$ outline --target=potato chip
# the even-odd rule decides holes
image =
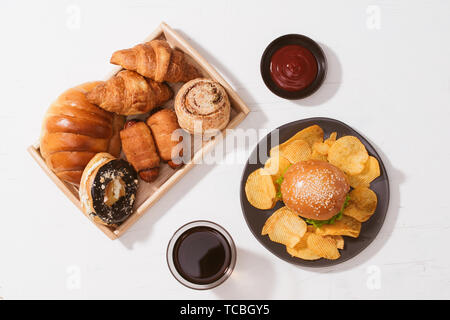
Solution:
[[[322,142],[324,133],[321,127],[317,125],[313,125],[302,130],[297,133],[285,142],[279,145],[281,146],[282,146],[291,142],[295,140],[303,140],[307,142],[311,149],[315,142]],[[275,152],[275,149],[278,149],[278,145],[270,150],[270,154],[272,157],[272,152]]]
[[[330,238],[336,241],[336,245],[338,249],[343,249],[344,247],[344,240],[342,236],[340,235],[329,235],[324,237]],[[312,225],[308,225],[307,228],[307,232],[314,233],[316,233],[317,228]]]
[[[340,235],[328,235],[324,236],[324,237],[332,239],[336,242],[336,245],[338,249],[343,249],[344,247],[344,240],[342,236]],[[317,228],[312,225],[308,225],[307,228],[307,232],[314,233],[316,233]]]
[[[335,235],[331,236],[324,236],[325,238],[329,238],[334,240],[336,243],[336,247],[339,249],[343,249],[344,247],[344,238],[340,235]]]
[[[340,220],[336,220],[334,224],[327,224],[323,225],[319,228],[316,229],[315,234],[325,236],[328,235],[338,235],[347,236],[355,238],[359,236],[361,228],[361,222],[360,222],[353,218],[345,215],[344,214]]]
[[[311,155],[310,158],[312,160],[316,160],[327,161],[327,156],[319,153],[319,152],[316,151],[318,150],[313,150]]]
[[[330,146],[327,144],[323,142],[315,142],[312,148],[313,151],[317,151],[319,154],[324,155],[328,155],[328,153]]]
[[[299,243],[293,248],[286,247],[287,251],[291,256],[300,258],[304,260],[317,260],[321,258],[322,257],[318,255],[311,250],[307,245],[307,238],[313,233],[309,232],[306,232]]]
[[[338,139],[330,148],[328,152],[328,161],[332,164],[338,167],[346,173],[352,175],[356,175],[362,172],[364,169],[369,157],[368,153],[365,147],[360,141],[359,139],[353,136],[345,136]]]
[[[307,240],[307,247],[316,254],[321,257],[332,260],[338,259],[340,256],[339,250],[337,249],[336,242],[334,239],[323,237],[314,233],[313,233],[308,236]]]
[[[344,210],[344,215],[351,217],[355,219],[360,222],[364,222],[368,220],[372,216],[376,209],[377,205],[377,197],[375,193],[370,189],[366,187],[359,187],[352,190],[349,194],[350,198],[348,206]]]
[[[350,204],[355,204],[361,209],[370,212],[375,212],[377,205],[377,197],[374,191],[369,188],[365,187],[354,188],[350,193]]]
[[[276,182],[279,178],[283,176],[287,169],[291,164],[289,160],[280,155],[273,155],[275,156],[269,158],[266,162],[264,167],[266,172],[271,175],[274,182]]]
[[[304,140],[312,147],[315,142],[322,142],[324,134],[323,130],[320,126],[316,125],[312,125],[312,126],[306,128],[300,131],[296,134],[290,139],[288,140],[300,140],[298,139]]]
[[[282,244],[290,248],[296,247],[294,246],[299,243],[306,230],[306,223],[297,216],[286,216],[281,218],[274,224],[273,229],[268,235],[271,240]]]
[[[380,169],[378,160],[372,156],[369,156],[369,159],[366,164],[362,172],[356,175],[348,175],[348,179],[350,184],[353,188],[362,187],[369,187],[371,182],[380,176]]]
[[[275,216],[275,212],[276,212],[286,207],[282,207],[273,213],[266,221],[261,231],[261,235],[268,235],[268,233],[272,230],[274,225],[277,221],[278,218],[276,214]]]
[[[332,132],[329,137],[330,138],[328,138],[323,142],[326,143],[330,148],[333,145],[336,140],[337,136],[337,132]]]
[[[299,243],[301,239],[304,235],[306,233],[307,227],[306,223],[301,218],[286,207],[282,207],[272,214],[266,222],[262,230],[262,235],[268,234],[270,239],[275,242],[283,244],[290,248],[292,248]]]
[[[265,210],[273,208],[277,200],[277,191],[271,176],[266,173],[263,168],[260,168],[250,174],[247,179],[245,187],[245,192],[248,200],[250,204],[259,209]]]
[[[280,145],[279,150],[279,154],[283,157],[289,160],[289,162],[293,164],[301,161],[305,161],[310,159],[311,153],[311,149],[308,143],[304,140],[295,140],[286,144]]]
[[[292,213],[290,209],[288,207],[284,206],[274,212],[266,221],[264,225],[261,233],[262,235],[266,235],[273,230],[273,228],[278,219],[285,214],[287,214]],[[287,213],[284,213],[284,211],[287,211]]]
[[[290,216],[295,216],[299,218],[299,219],[303,221],[298,215],[291,211],[287,206],[283,206],[274,212],[266,221],[263,227],[262,231],[262,235],[266,235],[270,232],[273,231],[275,224],[278,223],[279,219],[283,217]],[[300,237],[304,232],[302,234],[302,231]],[[305,231],[306,233],[306,228]]]

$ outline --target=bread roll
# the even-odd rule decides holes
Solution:
[[[283,201],[288,208],[297,213],[302,217],[317,220],[327,220],[338,214],[343,207],[348,191],[349,193],[350,187],[345,174],[338,168],[325,161],[315,160],[301,161],[290,166],[284,175],[284,179],[281,185],[281,192]]]
[[[126,161],[122,159],[117,159],[113,156],[107,153],[97,153],[89,162],[85,168],[81,179],[79,193],[82,209],[94,222],[106,225],[118,225],[130,216],[132,212],[138,183],[137,174],[133,167]]]
[[[181,130],[177,120],[177,117],[174,111],[170,109],[163,109],[151,115],[146,121],[147,124],[150,128],[156,143],[159,154],[162,160],[167,162],[169,166],[175,169],[179,167],[183,164],[182,159],[183,153],[183,149],[179,148],[179,144],[183,141],[181,136],[177,142],[176,137],[176,131]],[[175,132],[175,136],[173,137],[174,132]]]
[[[159,173],[160,158],[157,152],[153,137],[149,127],[145,123],[140,121],[131,120],[126,122],[123,130],[121,130],[120,135],[125,156],[139,174],[139,175],[144,181],[149,182],[155,181]]]
[[[176,95],[175,104],[175,109],[180,127],[192,134],[197,133],[202,133],[213,130],[221,130],[225,128],[229,122],[231,109],[228,96],[224,88],[217,82],[207,79],[200,78],[192,80],[183,85]]]
[[[103,110],[87,101],[85,94],[99,83],[91,82],[70,89],[65,92],[50,106],[45,115],[42,127],[40,143],[40,151],[49,168],[53,170],[58,177],[67,182],[78,185],[84,168],[96,153],[103,152],[108,152],[115,156],[120,154],[120,144],[119,131],[123,125],[124,118]]]

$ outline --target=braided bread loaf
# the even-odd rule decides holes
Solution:
[[[95,105],[88,102],[86,98],[85,93],[93,89],[99,82],[89,82],[70,89],[61,94],[56,101],[52,103],[45,115],[42,127],[40,143],[40,151],[48,166],[55,172],[58,177],[67,182],[79,185],[84,168],[97,152],[107,152],[117,157],[120,153],[120,143],[119,132],[124,123],[124,118],[101,109]]]

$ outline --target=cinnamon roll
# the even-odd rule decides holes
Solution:
[[[225,128],[229,122],[231,109],[228,96],[224,88],[217,82],[208,79],[198,78],[190,81],[183,85],[176,95],[175,102],[175,109],[180,127],[192,134],[198,134],[213,130],[221,130]]]

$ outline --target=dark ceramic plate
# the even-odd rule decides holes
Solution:
[[[281,259],[293,264],[308,267],[326,267],[335,265],[348,260],[356,256],[370,244],[375,239],[383,224],[388,208],[390,195],[388,178],[386,170],[380,157],[372,145],[361,135],[349,126],[337,120],[326,118],[311,118],[288,123],[278,128],[279,132],[279,141],[281,143],[287,140],[299,131],[309,126],[316,124],[320,126],[324,131],[326,139],[333,131],[336,131],[339,138],[346,135],[352,135],[357,137],[365,146],[369,154],[377,159],[380,165],[380,177],[373,181],[370,187],[376,194],[378,198],[378,203],[376,211],[370,219],[362,224],[359,238],[344,237],[345,241],[344,249],[340,250],[341,256],[338,260],[330,260],[322,259],[314,261],[308,261],[293,257],[288,254],[285,246],[271,241],[268,236],[262,236],[261,231],[264,224],[271,214],[284,205],[280,200],[272,210],[261,210],[254,207],[248,202],[245,192],[245,185],[247,178],[251,172],[264,166],[265,159],[260,159],[258,155],[260,150],[267,150],[267,155],[270,150],[271,140],[274,130],[258,143],[257,147],[253,151],[249,159],[257,159],[256,164],[251,164],[248,160],[245,166],[241,180],[241,187],[240,194],[242,211],[248,226],[253,234],[264,247]]]
[[[286,99],[302,99],[312,94],[320,87],[324,80],[326,75],[327,65],[325,54],[319,45],[313,40],[303,35],[297,34],[289,34],[280,37],[272,41],[265,50],[262,56],[260,64],[260,71],[264,82],[269,89],[275,94]],[[301,90],[295,91],[288,91],[281,88],[277,85],[275,83],[272,79],[270,71],[270,66],[272,55],[279,49],[287,45],[291,45],[293,44],[299,45],[307,49],[312,53],[316,60],[318,68],[317,75],[314,81],[307,87]]]

